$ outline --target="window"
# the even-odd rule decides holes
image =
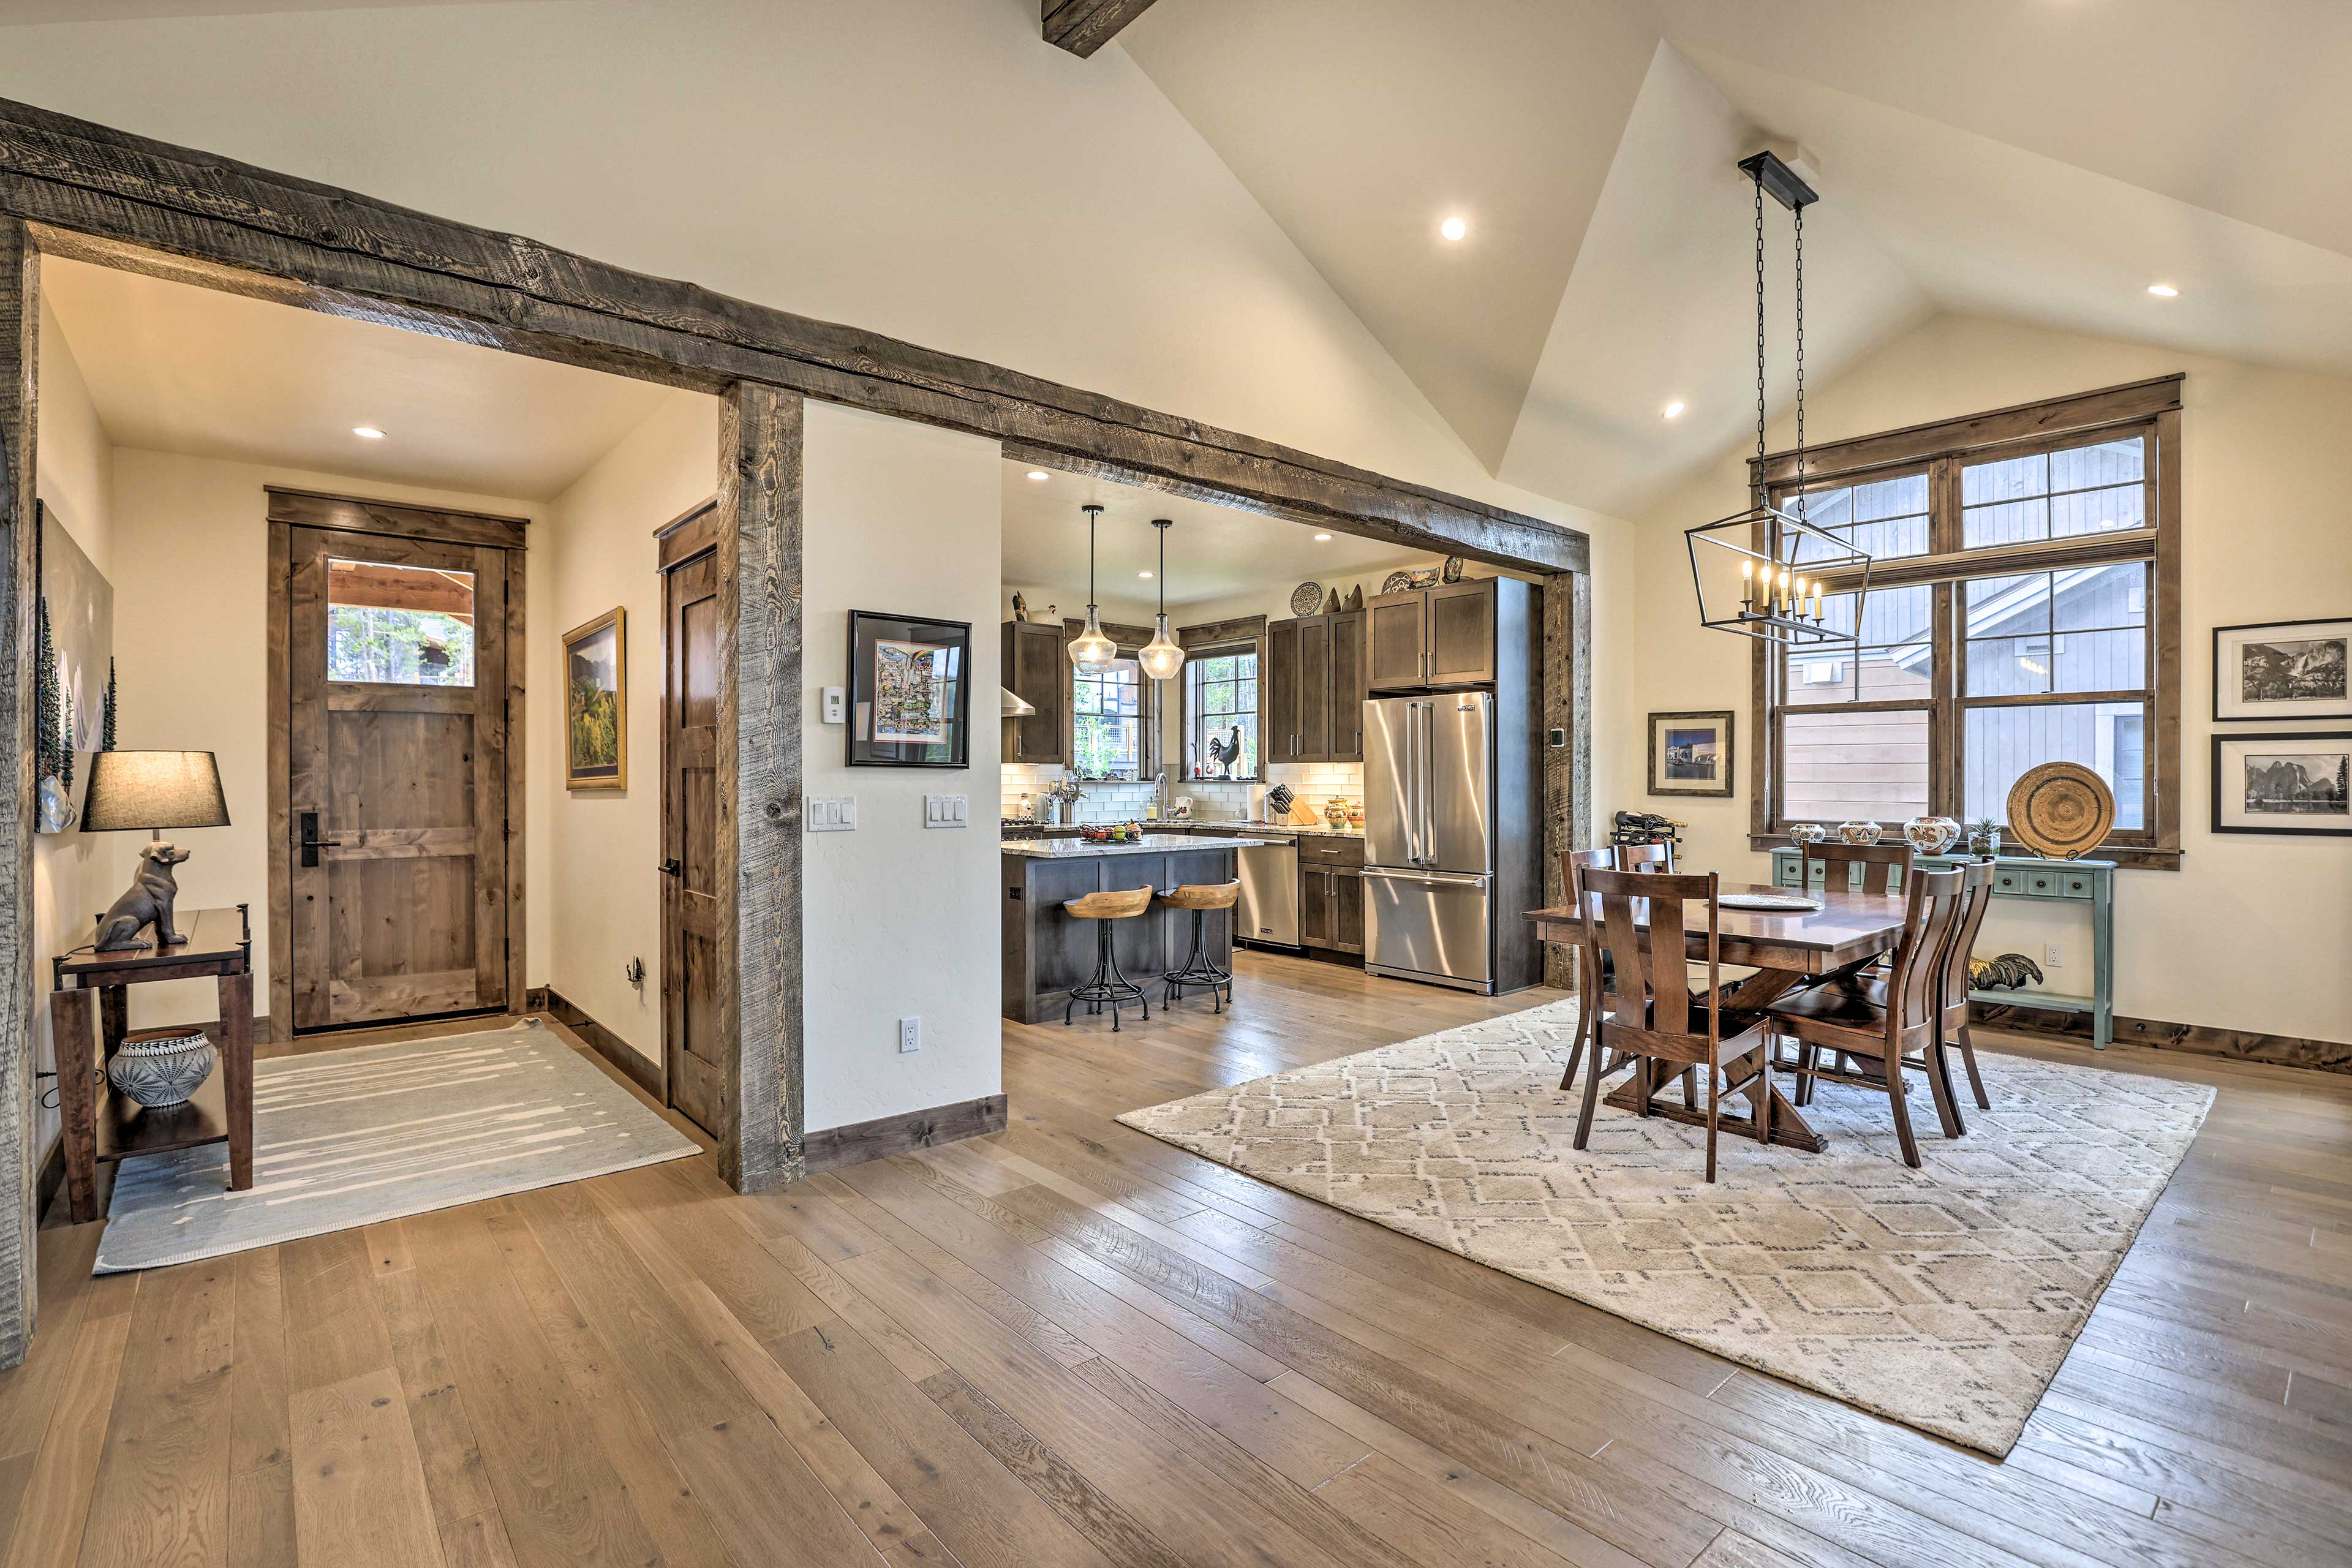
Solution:
[[[1858,440],[1809,454],[1802,516],[1873,555],[1870,587],[1857,615],[1851,580],[1827,572],[1822,618],[1854,642],[1794,648],[1759,645],[1759,730],[1767,749],[1751,824],[1759,848],[1780,842],[1793,823],[1868,817],[1889,823],[1925,814],[2002,821],[2009,790],[2027,769],[2062,759],[2092,767],[2115,789],[2118,819],[2104,853],[2130,864],[2172,866],[2178,858],[2178,692],[2163,683],[2177,679],[2179,604],[2168,574],[2178,550],[2178,495],[2161,480],[2178,440],[2179,377]],[[1757,476],[1777,507],[1798,510],[1792,458],[1769,458]],[[1794,566],[1829,552],[1795,534],[1767,543]]]
[[[1192,650],[1185,667],[1185,776],[1195,779],[1231,777],[1254,781],[1261,776],[1259,743],[1258,652],[1255,642]]]
[[[1144,675],[1133,657],[1121,657],[1098,671],[1075,670],[1073,690],[1074,763],[1082,779],[1139,781],[1144,775],[1145,721]]]
[[[474,683],[474,578],[471,573],[331,558],[328,575],[328,678],[331,681],[467,687]]]

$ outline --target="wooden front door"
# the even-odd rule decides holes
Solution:
[[[292,1025],[301,1030],[509,1006],[507,552],[499,548],[299,526],[288,531],[287,630],[289,885]]]
[[[662,797],[664,899],[662,983],[665,1053],[670,1104],[714,1134],[724,1127],[728,1084],[719,1037],[717,752],[719,704],[719,609],[716,554],[707,551],[665,572],[662,727],[664,764]]]

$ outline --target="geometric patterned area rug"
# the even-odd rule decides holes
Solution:
[[[2214,1091],[2176,1080],[1979,1053],[1992,1110],[1964,1100],[1967,1136],[1943,1140],[1923,1086],[1914,1109],[1924,1167],[1903,1165],[1883,1094],[1822,1084],[1805,1116],[1829,1141],[1822,1154],[1722,1137],[1717,1184],[1704,1183],[1704,1130],[1600,1107],[1588,1149],[1571,1147],[1581,1088],[1559,1089],[1578,1010],[1567,1000],[1123,1115],[1118,1120],[1155,1138],[1788,1381],[1996,1457],[2007,1455],[2201,1125]]]
[[[513,1027],[263,1060],[255,1063],[255,1181],[247,1192],[228,1191],[226,1143],[139,1158],[120,1166],[94,1273],[127,1271],[214,1257],[695,1154],[698,1148],[532,1017]]]

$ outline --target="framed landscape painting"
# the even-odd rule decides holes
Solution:
[[[2347,681],[2347,664],[2352,664],[2352,618],[2221,626],[2214,628],[2214,720],[2221,721],[2352,718],[2352,682]]]
[[[855,610],[850,614],[849,659],[852,685],[846,761],[849,765],[961,768],[969,766],[970,624]]]
[[[616,607],[563,635],[566,699],[565,774],[567,790],[625,789],[626,778],[625,628],[624,609]]]
[[[1648,793],[1654,795],[1730,796],[1733,793],[1732,768],[1733,713],[1727,711],[1653,714],[1649,715]]]
[[[2352,731],[2303,731],[2220,733],[2213,736],[2213,832],[2352,837]]]

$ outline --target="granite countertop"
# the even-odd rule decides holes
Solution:
[[[1360,838],[1365,835],[1360,827],[1334,827],[1319,823],[1313,826],[1252,821],[1240,819],[1196,819],[1190,820],[1188,826],[1194,827],[1213,827],[1223,829],[1263,828],[1288,835],[1304,835]]]
[[[1082,839],[1063,839],[1038,841],[1003,841],[1000,848],[1004,855],[1035,858],[1069,859],[1109,856],[1188,851],[1204,848],[1203,845],[1186,836],[1157,834],[1131,842],[1088,842]],[[1282,841],[1272,839],[1221,837],[1213,841],[1213,848],[1234,848],[1273,846]]]

